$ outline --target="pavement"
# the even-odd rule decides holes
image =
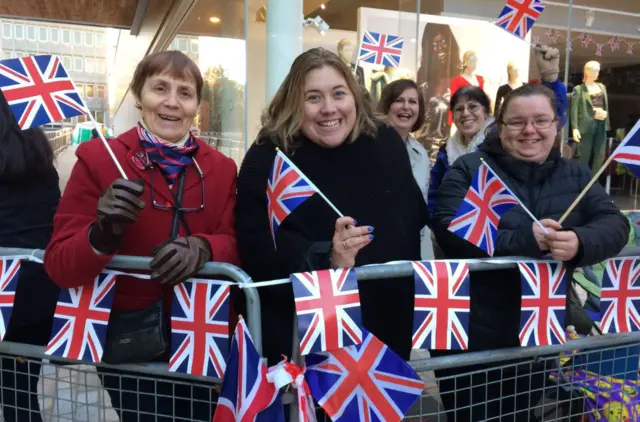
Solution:
[[[56,159],[54,163],[59,175],[60,181],[60,188],[62,192],[63,192],[69,178],[71,174],[73,167],[77,160],[75,153],[78,145],[71,145],[60,154]]]

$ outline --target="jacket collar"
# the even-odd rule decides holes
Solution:
[[[128,131],[120,135],[117,139],[126,149],[126,164],[129,174],[133,173],[139,178],[143,179],[146,184],[151,187],[153,178],[154,193],[157,196],[162,196],[164,200],[173,203],[173,198],[168,185],[158,169],[153,170],[140,143],[136,128],[133,128]],[[203,174],[204,179],[212,170],[211,148],[202,140],[195,138],[199,147],[194,157]],[[200,184],[201,184],[200,177],[195,165],[189,165],[186,170],[184,189],[185,194],[188,190],[195,188],[201,189]],[[121,165],[126,166],[122,162]]]
[[[502,170],[507,173],[509,177],[526,184],[536,184],[547,178],[555,169],[561,158],[559,149],[554,147],[547,158],[542,164],[534,163],[516,159],[508,155],[503,148],[500,139],[494,132],[489,135],[479,149],[493,159]]]

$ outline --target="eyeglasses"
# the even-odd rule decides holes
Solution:
[[[553,123],[558,119],[555,118],[541,117],[535,119],[531,121],[536,129],[546,129],[550,128]],[[528,125],[530,121],[516,120],[502,123],[509,129],[513,131],[522,131]]]
[[[476,114],[482,109],[482,105],[476,102],[466,102],[468,103],[461,104],[456,106],[453,110],[453,114],[456,115],[461,115],[463,114],[465,109],[467,109],[470,113],[475,114]]]
[[[189,213],[204,210],[205,206],[205,201],[204,197],[205,193],[204,186],[204,178],[203,173],[200,167],[195,159],[192,159],[200,178],[201,192],[201,205],[196,208],[182,208],[184,207],[177,208],[173,205],[169,205],[169,206],[157,203],[154,197],[154,192],[155,166],[152,167],[151,188],[151,199],[153,207],[158,209],[167,211],[170,210],[178,210],[184,213]]]

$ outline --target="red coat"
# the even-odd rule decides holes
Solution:
[[[54,219],[54,232],[46,251],[44,261],[45,269],[55,283],[64,288],[78,287],[92,282],[113,255],[98,255],[90,245],[88,238],[89,228],[97,218],[96,211],[98,200],[114,180],[121,177],[101,140],[97,139],[79,145],[76,153],[78,160],[73,169]],[[236,201],[236,183],[237,171],[235,162],[198,140],[199,148],[194,157],[204,174],[205,200],[204,210],[184,214],[191,233],[207,239],[210,243],[214,261],[238,265],[239,261],[234,226],[234,209]],[[135,223],[128,226],[118,255],[150,256],[153,248],[168,239],[174,211],[159,209],[153,206],[150,195],[152,175],[154,184],[154,200],[159,204],[174,203],[168,186],[160,170],[142,169],[134,164],[133,156],[142,150],[136,130],[133,129],[108,142],[130,181],[141,178],[145,181],[145,190],[142,197],[146,204]],[[122,276],[116,280],[113,310],[142,310],[160,298],[162,288],[154,281]],[[183,195],[183,207],[193,208],[201,206],[202,200],[200,177],[194,165],[189,165],[186,171]],[[166,309],[170,309],[172,288],[167,286],[164,293]],[[184,226],[180,224],[180,236],[185,236]]]
[[[451,80],[450,85],[450,94],[452,98],[455,92],[462,88],[466,86],[471,86],[468,80],[461,75],[458,75]],[[478,83],[478,87],[483,90],[484,88],[484,77],[477,75],[476,76]],[[451,126],[453,123],[453,115],[449,109],[449,125]]]

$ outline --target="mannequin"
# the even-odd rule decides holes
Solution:
[[[371,78],[371,84],[370,91],[373,98],[377,100],[380,99],[381,93],[385,86],[392,82],[396,80],[403,79],[409,79],[409,77],[406,70],[389,66],[385,66],[383,70],[375,70]]]
[[[577,144],[576,158],[581,162],[587,165],[591,164],[591,169],[595,172],[602,166],[604,159],[606,139],[606,132],[610,130],[609,109],[607,90],[603,84],[597,82],[600,70],[600,64],[595,61],[585,63],[583,83],[575,87],[572,93],[571,112],[571,119],[573,139]]]
[[[501,105],[504,98],[509,93],[513,90],[523,85],[519,78],[519,69],[514,62],[509,62],[507,66],[508,83],[500,86],[497,92],[496,97],[494,111],[493,115],[498,117]]]
[[[481,75],[476,75],[475,71],[477,67],[478,60],[475,52],[470,50],[465,52],[463,56],[462,69],[460,74],[452,79],[450,83],[450,95],[453,96],[457,90],[465,86],[477,86],[481,89],[484,89],[484,79]],[[449,125],[452,125],[453,121],[451,112],[449,112]]]
[[[353,60],[354,55],[355,51],[355,47],[353,43],[350,39],[345,38],[340,40],[337,47],[339,56],[344,63],[353,71],[359,84],[364,86],[364,72],[362,67],[360,66],[355,67]]]

